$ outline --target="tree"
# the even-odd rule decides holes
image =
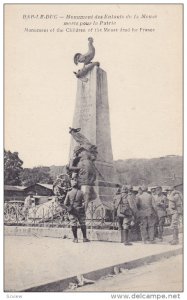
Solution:
[[[46,183],[50,184],[53,183],[52,176],[51,178],[50,172],[50,168],[48,167],[38,166],[40,167],[28,168],[24,168],[20,176],[22,184],[22,185],[27,186],[32,185],[36,183]]]
[[[66,166],[57,166],[54,165],[50,166],[50,174],[54,182],[55,179],[56,181],[57,176],[61,174],[66,172],[65,167]]]
[[[119,180],[121,184],[141,185],[144,183],[147,185],[172,185],[172,177],[174,173],[178,179],[178,183],[182,182],[183,158],[180,156],[176,156],[168,156],[156,158],[148,159],[136,159],[118,160],[114,162],[117,172],[119,176]]]
[[[20,175],[23,169],[22,167],[23,161],[19,158],[18,153],[19,152],[13,152],[4,150],[4,183],[7,185],[21,185]]]

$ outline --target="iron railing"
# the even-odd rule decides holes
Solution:
[[[29,208],[24,207],[23,203],[17,203],[15,200],[15,203],[5,203],[4,208],[4,221],[5,225],[35,226],[48,227],[70,227],[70,223],[66,209],[58,203],[54,197],[54,201],[48,202],[44,204],[33,206]],[[86,223],[88,228],[102,228],[117,229],[117,222],[116,211],[115,206],[112,211],[107,213],[105,208],[101,204],[96,206],[93,202],[90,202],[87,208],[86,215]]]
[[[59,203],[55,197],[53,200],[40,205],[36,205],[29,208],[26,208],[23,204],[23,202],[18,202],[14,201],[14,203],[7,202],[4,206],[4,225],[30,226],[53,227],[70,227],[70,223],[66,209]],[[93,201],[88,204],[86,215],[86,223],[88,228],[95,229],[93,228],[102,229],[107,229],[116,230],[118,227],[118,223],[116,209],[115,200],[113,203],[112,208],[108,209],[104,208],[101,204],[96,206]],[[165,226],[169,226],[171,221],[168,215],[165,220]],[[182,218],[180,218],[180,225],[182,225]]]

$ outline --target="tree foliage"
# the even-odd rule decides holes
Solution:
[[[65,171],[65,166],[57,166],[53,165],[51,166],[50,167],[50,174],[54,181],[56,179],[57,177],[57,176],[67,171]]]
[[[152,185],[174,185],[182,182],[183,160],[181,156],[167,156],[163,157],[150,159],[136,159],[118,160],[114,162],[117,172],[119,176],[119,181],[123,184],[139,185],[143,184]],[[172,179],[175,173],[176,178]]]
[[[20,175],[23,169],[23,167],[22,169],[23,162],[19,157],[19,156],[18,152],[13,152],[4,150],[4,183],[7,185],[21,185]]]
[[[53,180],[50,174],[50,169],[49,167],[39,166],[40,167],[28,168],[24,168],[21,174],[20,173],[20,177],[22,184],[22,185],[27,186],[32,185],[36,183],[43,183],[52,184],[53,182]]]
[[[157,158],[147,159],[132,159],[120,160],[114,161],[114,165],[116,169],[118,176],[120,184],[140,185],[144,184],[151,185],[174,185],[182,182],[183,170],[183,159],[181,156],[177,156],[173,155],[174,156],[166,156]],[[64,172],[64,166],[51,166],[50,169],[51,169],[50,173],[54,180],[56,176]],[[176,180],[172,180],[174,173],[176,176]],[[104,179],[107,180],[107,178]]]
[[[119,182],[122,184],[140,185],[144,183],[148,185],[172,185],[177,184],[182,182],[183,170],[183,158],[180,156],[167,156],[163,157],[150,159],[136,159],[118,160],[114,162],[115,167],[119,178]],[[58,175],[64,172],[64,166],[56,166],[46,167],[42,166],[31,168],[22,168],[23,161],[19,157],[18,152],[11,152],[4,150],[4,180],[5,184],[10,185],[21,185],[28,186],[37,183],[45,183],[52,184]],[[174,173],[176,178],[172,180]]]

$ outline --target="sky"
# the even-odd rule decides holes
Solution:
[[[86,32],[57,32],[58,28],[63,28],[63,19],[39,20],[24,19],[22,15],[41,14],[56,14],[64,17],[68,14],[75,15],[113,15],[139,15],[143,13],[157,15],[156,19],[137,20],[128,18],[118,21],[116,26],[109,27],[138,28],[137,32],[92,32],[96,54],[94,60],[100,62],[102,68],[107,72],[111,130],[111,136],[114,159],[143,158],[149,158],[167,155],[182,155],[182,36],[181,5],[148,5],[144,6],[136,5],[87,6],[49,5],[42,6],[20,5],[8,5],[5,10],[5,108],[5,150],[18,151],[25,167],[31,167],[41,165],[63,165],[67,163],[70,145],[70,136],[67,129],[72,125],[76,96],[77,80],[72,72],[79,68],[73,64],[73,57],[76,52],[86,53],[87,49],[87,39],[90,33]],[[55,28],[55,32],[35,33],[24,32],[24,28],[44,28],[51,29]],[[140,32],[139,28],[155,28],[154,32]]]

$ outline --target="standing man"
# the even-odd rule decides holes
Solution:
[[[157,221],[156,223],[158,235],[159,240],[162,241],[163,239],[163,227],[165,222],[165,218],[167,215],[167,210],[166,210],[168,206],[167,203],[167,197],[163,194],[161,185],[160,187],[159,185],[157,188],[156,186],[156,197],[155,195],[153,199],[154,201],[154,206],[157,216]]]
[[[137,210],[137,215],[140,219],[140,228],[142,240],[145,243],[154,243],[155,227],[156,219],[156,215],[154,209],[154,205],[152,195],[151,196],[148,192],[148,188],[146,186],[142,186],[142,189],[143,193],[138,195],[137,196],[137,206],[138,212]]]
[[[169,206],[168,213],[171,217],[171,226],[173,234],[173,238],[171,242],[169,243],[172,245],[177,245],[179,242],[178,234],[179,234],[178,228],[179,224],[179,218],[181,214],[182,216],[182,208],[183,204],[182,203],[183,199],[182,198],[182,194],[178,191],[173,188],[171,188],[168,194]]]
[[[137,212],[137,208],[136,197],[134,193],[133,188],[131,185],[128,189],[128,201],[131,209],[133,213],[133,217],[137,217],[136,216]],[[134,218],[133,219],[134,222]]]
[[[128,195],[128,188],[125,186],[122,187],[122,188],[120,197],[117,209],[118,222],[119,226],[119,230],[124,230],[124,245],[129,246],[133,244],[131,243],[130,243],[128,238],[130,226],[131,226],[131,222],[134,220],[133,211],[131,207]]]
[[[128,190],[126,186],[124,185],[123,184],[121,191],[118,189],[116,193],[116,199],[118,200],[117,211],[118,227],[119,230],[122,230],[123,228],[124,212],[124,202],[125,202],[128,195]]]
[[[84,203],[84,196],[83,192],[79,189],[77,178],[77,174],[73,174],[73,176],[71,182],[72,190],[67,193],[64,203],[67,209],[72,228],[73,236],[74,237],[73,242],[78,243],[77,231],[77,227],[79,223],[83,236],[83,242],[89,242],[86,235],[86,226],[85,222],[86,218]]]

